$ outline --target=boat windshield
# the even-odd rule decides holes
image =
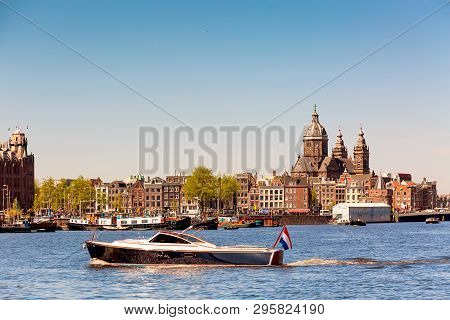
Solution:
[[[160,233],[151,238],[149,242],[156,243],[175,243],[179,244],[202,243],[208,243],[194,236],[188,234],[178,233],[174,234],[164,233]]]

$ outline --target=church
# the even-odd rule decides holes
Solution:
[[[335,145],[332,150],[331,156],[329,156],[328,145],[328,135],[326,130],[320,123],[316,105],[315,104],[311,122],[305,130],[303,136],[303,156],[299,155],[295,164],[291,169],[291,177],[323,178],[337,181],[344,172],[350,175],[365,175],[370,174],[369,159],[369,148],[366,143],[363,130],[361,128],[358,136],[356,145],[353,152],[353,158],[348,156],[348,152],[343,140],[343,136],[339,128]]]

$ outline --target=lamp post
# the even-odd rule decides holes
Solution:
[[[3,185],[2,189],[3,197],[3,210],[5,210],[5,198],[4,200],[5,196],[3,195],[5,195],[5,191],[6,191],[7,203],[7,209],[9,209],[10,205],[10,194],[9,185]]]

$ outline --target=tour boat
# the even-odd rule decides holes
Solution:
[[[172,265],[176,264],[187,265],[230,265],[253,266],[283,265],[283,250],[272,248],[264,248],[241,246],[217,246],[190,234],[167,231],[160,231],[149,239],[132,239],[115,241],[111,243],[95,241],[96,240],[86,241],[86,246],[92,259],[104,263],[115,265]]]

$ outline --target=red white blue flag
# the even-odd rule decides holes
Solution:
[[[281,231],[273,247],[275,248],[280,242],[282,246],[283,247],[285,251],[286,250],[292,249],[293,245],[292,246],[292,241],[286,226],[284,226]]]

